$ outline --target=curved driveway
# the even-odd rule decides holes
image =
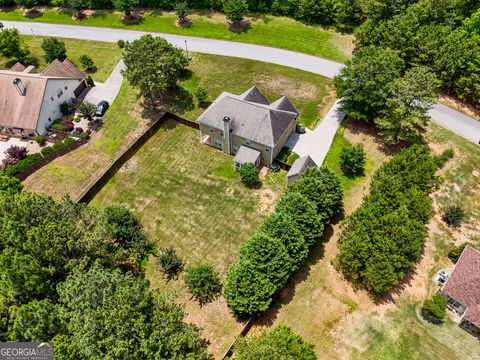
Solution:
[[[339,63],[314,56],[281,49],[257,45],[204,38],[129,30],[71,25],[8,21],[3,21],[5,27],[15,27],[23,34],[28,34],[69,38],[115,42],[120,39],[132,41],[145,34],[151,34],[155,36],[161,36],[174,45],[183,49],[187,41],[189,51],[250,59],[277,64],[303,70],[331,78],[335,76],[344,65]],[[478,142],[480,138],[480,123],[475,120],[441,104],[436,104],[430,112],[433,121],[471,141]],[[333,138],[332,133],[326,136]],[[321,136],[320,132],[314,131]]]

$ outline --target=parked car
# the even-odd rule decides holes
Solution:
[[[103,100],[97,106],[95,113],[96,116],[103,116],[109,107],[109,103],[107,101]]]
[[[439,286],[443,286],[443,285],[446,281],[448,277],[448,273],[444,270],[443,269],[439,271],[437,276],[438,284]]]

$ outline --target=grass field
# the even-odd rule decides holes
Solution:
[[[94,199],[92,204],[101,207],[112,204],[118,204],[126,206],[139,216],[150,238],[161,248],[173,246],[188,266],[203,261],[210,262],[223,277],[228,265],[238,257],[239,246],[251,236],[260,222],[272,208],[278,196],[283,192],[285,185],[285,173],[268,174],[261,189],[254,190],[248,189],[242,184],[238,173],[233,171],[232,157],[200,143],[198,131],[169,121],[157,132],[101,191]],[[154,287],[167,291],[175,291],[179,296],[179,302],[188,304],[187,311],[195,322],[203,327],[212,345],[211,349],[217,357],[234,337],[239,325],[228,313],[222,300],[210,305],[225,314],[217,321],[212,321],[208,308],[202,309],[192,301],[183,287],[182,279],[166,282],[155,260],[151,258],[147,270],[148,277]]]
[[[255,84],[268,98],[272,102],[282,96],[287,96],[296,107],[299,112],[299,122],[304,124],[311,128],[315,127],[334,103],[335,97],[332,81],[322,76],[303,71],[281,66],[238,58],[199,54],[194,54],[193,59],[189,67],[192,72],[191,78],[181,83],[182,87],[189,92],[180,94],[177,107],[173,111],[194,120],[206,109],[198,107],[197,101],[193,95],[198,87],[204,87],[208,92],[210,101],[214,100],[223,90],[236,94],[240,94]]]
[[[177,16],[172,12],[150,11],[144,13],[143,21],[139,24],[133,25],[125,25],[121,20],[121,14],[111,11],[103,11],[95,12],[86,19],[80,21],[72,19],[71,13],[64,11],[58,11],[51,9],[42,12],[41,16],[33,19],[25,17],[22,10],[8,9],[0,12],[0,20],[33,21],[52,23],[75,24],[168,33],[221,39],[277,47],[319,56],[341,62],[347,61],[353,49],[352,36],[344,35],[315,26],[308,26],[290,19],[270,16],[264,16],[256,18],[250,18],[250,26],[245,32],[239,33],[230,32],[227,28],[227,22],[224,15],[215,13],[195,14],[189,15],[194,24],[188,28],[183,28],[176,25]]]
[[[122,55],[122,50],[115,44],[104,42],[90,41],[70,39],[61,39],[66,45],[68,59],[73,62],[82,69],[78,60],[79,56],[85,54],[89,55],[94,61],[97,71],[89,75],[95,80],[101,82],[105,81],[120,59]],[[43,57],[45,53],[41,47],[44,37],[36,36],[22,36],[29,48],[31,53],[32,60],[31,64],[35,65],[39,71],[43,70],[47,65]],[[10,68],[15,62],[10,59],[0,58],[0,68]]]

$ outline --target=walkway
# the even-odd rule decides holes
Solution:
[[[123,60],[120,60],[108,78],[104,83],[95,82],[95,87],[91,88],[85,96],[84,101],[97,105],[100,101],[105,100],[112,104],[119,92],[123,81],[123,77],[121,72],[125,67]]]

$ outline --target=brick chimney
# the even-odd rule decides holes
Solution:
[[[224,124],[224,129],[223,142],[224,146],[223,147],[223,151],[228,154],[231,154],[231,149],[230,138],[231,140],[230,131],[230,119],[228,116],[224,116],[223,120]]]

